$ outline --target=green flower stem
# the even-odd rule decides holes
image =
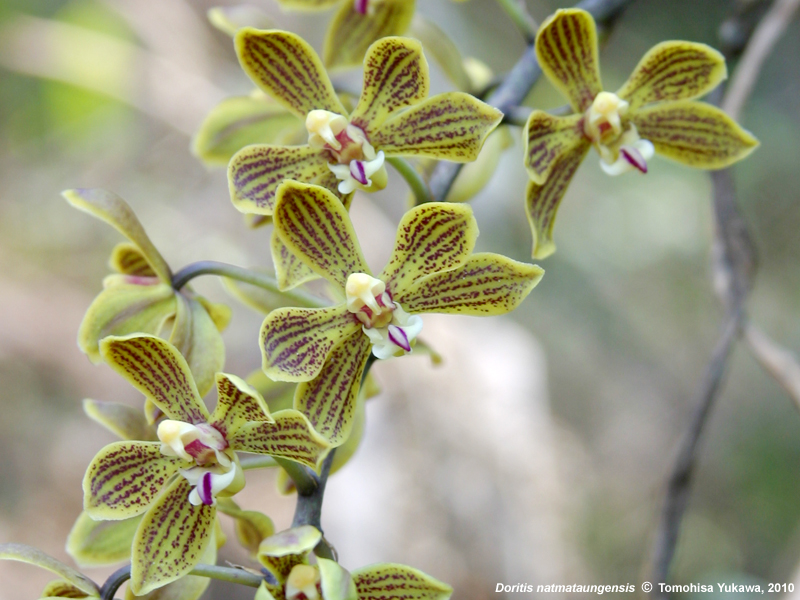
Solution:
[[[486,102],[505,114],[511,107],[519,106],[542,75],[542,71],[536,59],[534,44],[531,43],[500,85],[486,98]],[[464,164],[440,161],[429,178],[429,189],[434,199],[439,200],[445,199]],[[606,21],[617,15],[632,0],[583,0],[575,6],[587,11],[598,21]]]
[[[264,580],[264,578],[247,570],[206,564],[198,564],[191,572],[192,575],[205,577],[251,587],[258,588]]]
[[[249,470],[274,467],[278,466],[277,462],[273,457],[264,455],[244,455],[240,457],[240,464],[243,470]]]
[[[299,496],[309,496],[315,493],[318,488],[318,478],[313,472],[297,462],[276,456],[274,460],[277,465],[284,469],[293,481],[298,491]]]
[[[263,577],[246,570],[205,564],[199,564],[189,573],[192,575],[205,577],[229,582],[256,588],[264,581]],[[102,586],[100,593],[100,600],[113,600],[115,594],[122,585],[131,578],[131,565],[126,565],[113,573]]]
[[[538,25],[528,12],[524,4],[524,0],[497,0],[498,4],[508,15],[515,24],[526,39],[527,43],[532,43],[535,39],[538,27]]]
[[[272,277],[263,273],[236,266],[214,261],[201,261],[188,265],[173,275],[172,284],[175,289],[179,290],[193,279],[202,275],[216,275],[244,282],[269,291],[282,296],[298,306],[309,307],[320,307],[325,305],[320,299],[299,290],[293,290],[281,291],[276,280]]]
[[[409,162],[402,158],[398,157],[392,157],[386,159],[405,180],[411,189],[416,199],[416,204],[422,204],[434,201],[427,183],[422,176]]]

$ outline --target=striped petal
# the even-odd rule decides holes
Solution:
[[[361,328],[361,323],[342,304],[337,306],[317,309],[289,307],[277,309],[268,315],[264,321],[261,330],[262,368],[271,379],[279,381],[307,381],[316,377],[322,368],[331,350],[345,338]]]
[[[428,203],[413,208],[404,215],[398,227],[394,250],[390,260],[380,276],[393,296],[396,291],[406,288],[417,279],[427,274],[450,269],[462,264],[472,253],[478,234],[477,222],[469,206],[449,203]]]
[[[0,560],[8,560],[21,562],[39,567],[54,573],[89,597],[99,598],[100,589],[94,582],[82,574],[47,554],[33,547],[24,544],[10,543],[2,543],[0,547]]]
[[[318,275],[305,263],[301,260],[287,247],[278,234],[277,229],[273,229],[270,241],[275,274],[280,290],[288,290],[307,282],[317,279]]]
[[[476,159],[487,136],[497,127],[503,116],[500,111],[470,95],[462,92],[448,92],[433,97],[409,109],[385,122],[370,139],[376,149],[385,151],[386,156],[413,155],[459,162],[469,162]]]
[[[130,589],[139,597],[186,575],[198,564],[213,536],[216,507],[203,504],[194,507],[188,498],[192,485],[184,478],[179,476],[145,514],[135,535],[132,552]]]
[[[337,197],[322,187],[293,182],[287,182],[278,189],[277,201],[273,218],[276,231],[286,246],[315,272],[337,286],[343,294],[348,276],[355,272],[370,273],[345,206]]]
[[[120,520],[143,514],[179,469],[188,467],[192,464],[179,458],[163,456],[160,451],[160,442],[146,442],[124,441],[110,444],[102,449],[94,458],[88,468],[83,480],[84,508],[93,519]]]
[[[234,375],[218,373],[216,377],[218,396],[218,402],[209,422],[226,437],[234,433],[248,422],[274,422],[270,414],[266,403],[260,393],[240,378]]]
[[[409,27],[414,15],[415,7],[415,0],[384,0],[375,3],[368,14],[363,14],[356,9],[356,2],[349,0],[341,2],[341,7],[330,24],[324,45],[323,58],[326,65],[332,69],[339,69],[360,66],[371,44],[382,38],[404,34]]]
[[[364,61],[364,81],[361,95],[358,103],[350,118],[350,122],[363,130],[369,138],[387,119],[400,110],[418,103],[427,98],[429,90],[429,71],[427,62],[422,51],[422,45],[416,40],[408,38],[391,37],[379,40],[370,46]],[[353,4],[349,2],[349,9],[353,11]]]
[[[307,416],[315,429],[334,447],[342,445],[348,439],[354,426],[357,401],[362,375],[371,347],[369,338],[361,332],[359,326],[359,331],[355,332],[332,351],[319,374],[310,381],[299,384],[295,393],[294,407]]]
[[[525,145],[525,166],[531,180],[540,185],[544,183],[560,158],[564,155],[583,143],[585,139],[583,129],[583,114],[577,114],[564,117],[553,116],[539,110],[534,110],[527,123],[524,135]]]
[[[553,228],[557,211],[563,197],[574,174],[590,147],[589,143],[585,142],[563,156],[553,167],[547,180],[542,186],[530,181],[526,193],[526,212],[533,236],[533,247],[532,254],[533,258],[542,259],[552,254],[555,250],[555,245],[553,241]]]
[[[83,402],[83,410],[87,416],[113,433],[123,440],[155,441],[156,437],[155,430],[148,422],[143,411],[130,406],[118,403],[99,401],[86,398]]]
[[[210,24],[220,31],[232,37],[243,27],[248,26],[260,29],[270,29],[274,27],[274,22],[266,12],[255,6],[244,4],[242,5],[215,7],[208,10],[207,15]]]
[[[131,554],[132,540],[142,517],[139,516],[121,520],[106,520],[98,521],[93,519],[85,510],[78,518],[68,536],[66,549],[72,558],[82,567],[102,566],[114,564],[128,560]]]
[[[229,192],[235,208],[241,212],[263,215],[271,215],[274,209],[276,192],[279,186],[286,181],[292,180],[320,185],[336,191],[338,184],[338,180],[328,167],[328,161],[325,154],[307,145],[301,146],[286,146],[252,145],[244,148],[233,156],[228,167]]]
[[[384,563],[361,568],[353,572],[353,577],[358,593],[359,600],[447,600],[452,594],[452,588],[416,569],[404,565]]]
[[[256,85],[282,105],[302,119],[313,110],[325,110],[343,115],[347,114],[334,90],[333,86],[318,56],[311,46],[296,34],[277,30],[264,31],[246,27],[239,31],[235,37],[235,47],[241,66]]]
[[[645,54],[625,84],[617,92],[618,96],[629,103],[631,110],[652,102],[693,99],[708,93],[728,76],[724,57],[721,53],[704,44],[684,41],[667,41],[656,45]]]
[[[101,344],[101,352],[106,362],[148,398],[171,419],[192,423],[207,422],[209,418],[208,412],[198,392],[186,361],[173,345],[156,337],[143,335],[134,335],[125,337],[106,337]]]
[[[477,253],[457,268],[428,275],[418,280],[396,300],[409,313],[431,312],[464,314],[477,316],[500,315],[514,310],[538,283],[545,272],[540,267],[515,261],[501,255],[489,253]]]
[[[121,242],[114,247],[109,262],[112,269],[120,273],[137,277],[156,278],[157,274],[152,268],[143,254],[137,245],[129,242]]]
[[[704,103],[689,101],[666,102],[636,111],[631,117],[641,138],[648,140],[654,144],[656,152],[668,158],[689,166],[706,169],[718,169],[726,167],[746,157],[759,145],[758,140],[717,107]]]
[[[280,532],[262,541],[258,551],[259,560],[275,577],[279,584],[283,584],[288,577],[293,567],[299,564],[307,564],[307,555],[315,548],[322,538],[321,531],[310,525],[305,525]]]
[[[40,594],[40,600],[56,600],[66,598],[78,599],[89,598],[100,598],[96,595],[88,595],[83,591],[70,583],[60,580],[54,580],[47,584]]]
[[[594,98],[602,89],[599,68],[597,35],[594,19],[588,12],[578,9],[560,9],[542,24],[537,34],[535,46],[536,55],[543,72],[558,90],[568,99],[575,112],[583,112],[591,105]]]
[[[169,283],[158,283],[158,279],[148,278],[146,284],[130,283],[130,276],[111,276],[105,280],[110,283],[94,300],[87,311],[80,326],[78,334],[78,346],[95,364],[102,360],[100,352],[100,340],[110,335],[122,336],[138,332],[157,335],[161,333],[168,321],[175,315],[177,302],[174,290]]]
[[[137,246],[161,281],[167,282],[171,281],[171,271],[161,255],[150,240],[140,222],[131,208],[122,198],[110,192],[100,189],[72,189],[62,193],[63,197],[74,207],[108,223]]]
[[[248,423],[235,432],[229,441],[234,450],[280,457],[295,461],[316,470],[323,459],[330,449],[330,445],[319,435],[315,432],[306,416],[295,410],[290,409],[273,413],[274,422]]]
[[[293,114],[264,95],[259,97],[247,96],[228,98],[212,109],[200,126],[192,141],[192,152],[208,165],[227,165],[234,154],[246,146],[253,144],[289,144],[301,133],[305,134],[303,123]]]

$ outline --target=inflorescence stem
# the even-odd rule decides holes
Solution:
[[[531,44],[535,39],[538,27],[537,23],[528,12],[523,0],[497,0],[498,4],[508,15],[515,24],[525,38],[527,43]]]
[[[400,157],[392,157],[386,159],[405,180],[414,195],[416,200],[416,204],[422,204],[430,202],[434,200],[427,183],[419,172],[406,160]]]

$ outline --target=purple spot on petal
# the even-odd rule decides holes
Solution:
[[[354,2],[355,6],[355,10],[361,14],[367,14],[368,0],[355,0]]]
[[[350,171],[353,178],[357,181],[363,185],[368,185],[368,180],[365,171],[364,166],[362,161],[352,160],[350,166]]]
[[[645,159],[637,148],[630,146],[624,146],[620,148],[620,153],[627,162],[643,173],[647,173],[647,164]]]
[[[202,476],[198,486],[198,494],[202,502],[207,505],[213,504],[212,485],[212,478],[210,472],[206,472]]]
[[[392,325],[388,325],[388,334],[390,341],[407,352],[411,352],[411,347],[407,336],[405,332],[402,328]]]

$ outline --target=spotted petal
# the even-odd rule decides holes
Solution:
[[[477,253],[460,266],[450,270],[431,274],[419,279],[396,300],[409,313],[431,312],[463,314],[481,316],[505,314],[515,309],[538,283],[545,272],[540,267],[515,261],[501,255],[488,253]]]
[[[322,187],[286,181],[278,190],[276,207],[273,219],[278,234],[285,245],[315,272],[337,286],[343,294],[348,276],[355,272],[370,273],[345,206],[331,193]]]
[[[90,418],[124,440],[154,441],[156,437],[154,428],[148,423],[143,411],[124,404],[87,399],[83,401],[84,412]]]
[[[321,185],[330,189],[337,189],[338,181],[329,168],[326,156],[318,150],[309,146],[283,146],[253,145],[242,149],[232,158],[228,168],[229,190],[233,204],[240,212],[264,215],[271,215],[274,209],[276,191],[283,182],[291,180]]]
[[[578,146],[584,143],[583,122],[583,115],[579,114],[563,117],[553,116],[539,110],[534,110],[527,123],[524,135],[525,145],[524,153],[525,159],[525,166],[532,181],[539,185],[544,183],[560,158]]]
[[[275,274],[280,290],[288,290],[319,277],[306,263],[301,260],[287,247],[278,234],[277,229],[273,229],[270,241]]]
[[[723,111],[709,104],[690,101],[665,102],[636,111],[631,118],[641,137],[653,143],[657,153],[686,165],[706,169],[718,169],[726,167],[744,158],[752,152],[759,144],[757,139],[741,127]]]
[[[397,564],[383,563],[362,568],[353,572],[353,577],[358,593],[359,600],[445,600],[449,599],[453,591],[451,587],[416,569],[403,565]]]
[[[67,539],[67,551],[78,564],[85,567],[110,565],[128,560],[130,556],[132,543],[135,532],[142,517],[136,517],[120,520],[109,520],[95,521],[85,510],[77,519]]]
[[[574,174],[590,147],[589,143],[585,142],[564,155],[557,161],[543,186],[529,181],[526,193],[526,212],[533,236],[533,247],[532,254],[534,258],[541,259],[545,258],[555,251],[555,245],[553,241],[553,228],[557,211],[563,197]]]
[[[109,262],[111,268],[120,273],[137,277],[147,278],[151,277],[156,279],[157,275],[148,262],[146,258],[136,244],[128,242],[121,242],[114,247]]]
[[[160,442],[149,442],[124,441],[110,444],[102,449],[94,458],[88,468],[83,480],[84,508],[93,519],[119,520],[134,517],[143,513],[180,469],[190,467],[191,463],[178,458],[163,456],[160,451]]]
[[[627,81],[616,94],[629,103],[631,110],[652,102],[693,99],[708,93],[727,77],[727,71],[723,55],[705,44],[682,41],[667,41],[656,45],[645,54]]]
[[[195,507],[187,500],[192,487],[184,477],[178,477],[145,514],[135,535],[132,556],[130,588],[137,595],[142,595],[178,579],[187,574],[198,564],[213,536],[215,507],[203,504]]]
[[[248,422],[274,422],[269,413],[268,407],[260,393],[240,378],[234,375],[218,373],[216,379],[218,394],[218,402],[210,421],[226,438],[234,433]]]
[[[330,449],[329,444],[315,432],[306,416],[295,410],[287,409],[273,414],[274,422],[248,423],[233,433],[229,441],[232,448],[238,451],[254,453],[280,457],[295,461],[314,469],[318,469],[320,463]]]
[[[186,361],[173,345],[156,337],[143,335],[134,335],[125,337],[106,337],[101,344],[101,352],[107,363],[147,397],[170,418],[191,423],[207,422],[209,417],[207,410],[199,395]]]
[[[192,296],[187,290],[178,295],[177,309],[173,328],[169,340],[186,360],[192,374],[199,393],[202,397],[210,390],[214,383],[215,373],[224,368],[225,356],[225,347],[220,332],[227,324],[230,318],[230,310],[222,305],[212,305],[200,297]],[[212,314],[208,313],[208,308],[212,309]],[[213,319],[217,316],[218,322]]]
[[[330,68],[337,69],[359,66],[372,43],[383,38],[404,34],[412,21],[415,9],[415,0],[384,0],[374,3],[369,14],[363,14],[356,9],[356,2],[349,0],[341,3],[341,7],[330,24],[325,41],[323,55],[325,64]]]
[[[307,381],[317,376],[332,349],[343,339],[361,328],[361,323],[342,305],[332,307],[315,309],[288,307],[277,309],[268,315],[261,328],[262,368],[269,377],[278,381]]]
[[[78,332],[78,346],[94,363],[102,361],[99,345],[100,340],[110,335],[126,335],[139,332],[159,334],[176,312],[176,297],[173,289],[169,283],[158,283],[158,279],[148,278],[142,283],[130,283],[130,276],[113,276],[105,279],[108,285],[93,301],[85,315]]]
[[[305,525],[280,532],[262,541],[259,548],[258,555],[259,560],[275,577],[279,583],[283,584],[288,577],[293,567],[299,564],[307,563],[306,556],[315,548],[322,538],[321,531],[310,525]]]
[[[100,189],[74,189],[63,192],[63,197],[73,206],[104,221],[113,227],[137,246],[161,281],[167,282],[171,281],[171,272],[163,258],[150,240],[132,209],[122,198],[110,192]]]
[[[89,597],[99,598],[99,587],[87,577],[45,553],[33,547],[22,544],[10,543],[0,544],[0,560],[11,560],[34,565],[54,573]]]
[[[478,234],[477,223],[469,206],[449,203],[429,203],[413,208],[404,215],[398,227],[394,250],[390,260],[380,277],[386,283],[390,293],[406,288],[418,278],[430,273],[450,269],[463,263],[472,253]]]
[[[358,394],[362,376],[370,350],[370,339],[359,330],[354,333],[333,349],[319,374],[310,381],[299,384],[295,393],[294,405],[296,409],[307,415],[315,430],[325,438],[334,447],[339,446],[346,442],[354,426]]]
[[[279,144],[290,143],[300,132],[305,133],[304,125],[295,115],[265,96],[251,96],[227,98],[211,110],[204,120],[194,137],[192,147],[192,152],[208,165],[227,165],[233,155],[246,146],[253,144]]]
[[[326,110],[342,115],[346,113],[318,56],[311,46],[296,34],[278,30],[264,31],[246,27],[239,31],[235,37],[235,47],[241,66],[254,83],[278,102],[303,120],[313,110]]]
[[[470,95],[462,92],[448,92],[433,97],[407,110],[385,122],[371,138],[371,142],[388,156],[411,155],[461,162],[469,162],[476,159],[487,136],[497,127],[503,116],[500,111]]]
[[[560,9],[542,24],[537,34],[535,46],[536,55],[543,72],[553,84],[570,102],[575,112],[583,112],[591,105],[596,95],[602,90],[599,68],[597,34],[594,20],[588,12],[578,9]]]
[[[381,39],[370,46],[364,61],[364,82],[360,99],[350,118],[351,123],[361,128],[370,138],[386,120],[398,111],[423,101],[429,94],[429,71],[427,62],[422,51],[422,45],[416,40],[408,38],[391,37]],[[354,10],[353,3],[349,3],[348,10]]]

